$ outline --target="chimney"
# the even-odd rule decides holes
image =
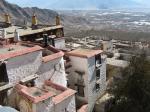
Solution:
[[[4,17],[5,15],[5,23],[9,26],[11,26],[11,18],[9,14],[7,13],[5,13]]]
[[[37,15],[36,17],[35,12],[32,17],[32,28],[35,29],[37,28],[38,20],[37,19]]]
[[[56,25],[60,25],[61,23],[60,22],[60,18],[57,14],[56,19]]]
[[[20,41],[20,37],[19,34],[17,30],[15,30],[14,35],[14,42],[18,43],[16,42]]]

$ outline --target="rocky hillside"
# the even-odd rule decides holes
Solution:
[[[46,24],[46,25],[50,24],[51,25],[55,24],[55,16],[59,13],[53,10],[47,9],[42,9],[35,7],[29,7],[23,8],[17,5],[9,3],[8,2],[4,0],[0,0],[0,21],[4,21],[4,16],[3,18],[4,13],[9,13],[11,15],[11,19],[13,23],[14,24],[18,25],[22,25],[24,22],[25,19],[28,23],[28,25],[31,25],[31,18],[33,13],[35,13],[36,14],[38,18],[38,22],[41,24]],[[85,18],[77,16],[71,14],[67,14],[61,13],[61,17],[62,23],[65,27],[64,26],[66,34],[68,32],[73,31],[79,27],[77,26],[83,26],[81,27],[84,28],[88,25],[88,21]],[[84,26],[85,24],[85,27],[82,27]]]
[[[54,19],[57,14],[57,12],[50,10],[44,9],[40,9],[35,7],[29,8],[22,8],[14,4],[11,4],[4,0],[0,0],[0,15],[4,15],[5,12],[9,13],[11,16],[14,23],[23,22],[25,20],[27,20],[29,22],[31,21],[31,17],[34,12],[35,12],[39,19],[39,22],[44,23],[50,22],[50,21]],[[0,16],[0,20],[3,21],[3,16]]]
[[[13,23],[18,25],[23,24],[24,20],[27,20],[29,25],[31,22],[31,17],[34,12],[37,15],[39,23],[47,24],[51,24],[51,25],[55,24],[55,17],[58,13],[55,11],[47,9],[42,9],[35,7],[30,8],[30,7],[23,8],[17,5],[9,3],[8,2],[4,0],[0,0],[0,21],[4,21],[4,16],[3,18],[4,13],[9,13],[11,15]],[[71,26],[74,26],[76,24],[80,24],[80,23],[84,24],[84,23],[86,24],[87,23],[86,19],[78,17],[74,17],[73,15],[69,15],[61,14],[62,22],[64,25],[70,27],[68,28],[69,30]]]

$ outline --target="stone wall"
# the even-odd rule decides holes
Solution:
[[[6,66],[9,80],[9,83],[11,83],[15,84],[19,82],[21,80],[28,76],[36,74],[36,73],[38,70],[42,62],[42,51],[38,51],[31,53],[27,54],[12,58],[7,60]]]
[[[76,112],[75,100],[75,96],[73,96],[75,95],[71,96],[65,100],[60,103],[59,102],[56,106],[55,104],[55,112]]]
[[[43,101],[45,102],[40,102],[37,104],[33,104],[32,107],[32,111],[35,112],[67,112],[65,111],[70,112],[76,112],[75,100],[75,96],[73,95],[69,97],[65,100],[55,105],[51,98],[46,100]],[[26,104],[29,104],[29,102],[26,102]]]
[[[48,98],[50,99],[44,100],[44,102],[40,102],[37,104],[33,104],[34,106],[33,107],[35,107],[35,111],[34,108],[33,108],[33,112],[55,112],[54,109],[54,101],[53,103],[52,98]]]

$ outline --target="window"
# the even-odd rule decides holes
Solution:
[[[70,84],[67,78],[67,87],[70,87]]]
[[[55,43],[53,38],[49,38],[49,44],[55,47]]]
[[[48,44],[48,35],[44,34],[43,36],[43,40],[44,46],[47,46]]]
[[[80,83],[78,80],[77,84],[74,85],[77,87],[77,94],[80,96],[84,97],[85,96],[84,89],[85,85],[84,87],[83,83]]]
[[[77,81],[75,85],[77,88],[78,93],[76,93],[80,96],[84,97],[85,96],[84,91],[84,87],[85,87],[83,75],[85,74],[85,72],[79,71],[74,71],[78,74],[78,78]]]
[[[0,62],[0,75],[1,73],[0,78],[0,83],[5,83],[9,82],[9,80],[7,74],[6,64],[4,62]]]
[[[65,111],[63,112],[69,112],[65,107]]]
[[[96,79],[100,79],[100,69],[97,69],[96,72]]]
[[[80,96],[84,97],[85,96],[84,91],[84,86],[82,85],[77,85],[77,89],[78,93],[76,93]]]
[[[95,56],[95,61],[96,65],[102,64],[101,63],[101,54],[99,54]]]
[[[99,91],[100,89],[100,84],[97,84],[96,82],[96,91]]]
[[[34,87],[35,85],[35,84],[34,80],[32,80],[27,83],[26,84],[27,87]]]

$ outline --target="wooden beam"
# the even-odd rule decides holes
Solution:
[[[35,75],[31,75],[21,80],[20,82],[23,83],[33,80],[39,77],[37,74],[33,74]]]
[[[11,88],[13,87],[13,84],[9,83],[10,84],[7,84],[3,86],[0,87],[0,92]]]

